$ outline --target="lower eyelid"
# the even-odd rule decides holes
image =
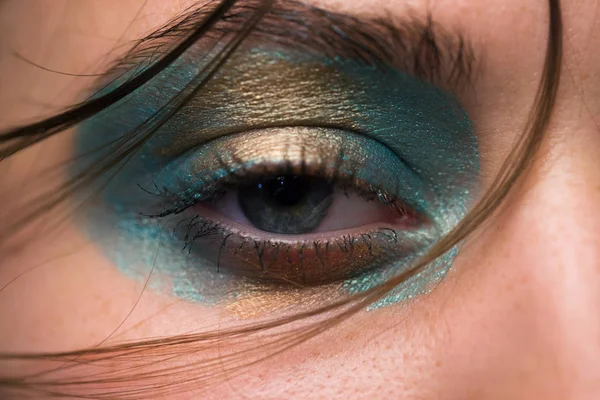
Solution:
[[[328,284],[351,278],[383,266],[393,260],[398,261],[408,258],[431,243],[437,235],[433,227],[412,232],[398,231],[378,224],[345,231],[296,235],[284,235],[267,233],[217,218],[213,219],[199,220],[196,226],[205,231],[191,233],[200,237],[189,246],[191,253],[203,259],[206,267],[239,277],[245,277],[267,282],[297,286]]]

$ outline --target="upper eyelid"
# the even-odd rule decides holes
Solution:
[[[430,14],[420,17],[412,15],[395,16],[391,14],[375,18],[330,12],[292,0],[278,2],[259,23],[246,40],[274,44],[328,57],[339,56],[359,60],[369,65],[395,68],[420,79],[454,90],[470,87],[473,81],[480,72],[477,53],[472,44],[459,32],[451,31],[434,22]],[[105,76],[117,76],[153,62],[187,37],[195,28],[213,9],[210,3],[192,6],[184,12],[136,43],[126,55],[115,61]],[[240,0],[209,33],[210,38],[217,40],[228,34],[237,33],[255,10],[261,0]]]

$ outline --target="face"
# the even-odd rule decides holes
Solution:
[[[95,378],[113,381],[61,387],[68,393],[99,395],[117,391],[116,398],[181,398],[514,399],[591,399],[600,397],[600,216],[595,212],[600,201],[599,123],[600,75],[598,8],[594,0],[563,0],[564,54],[558,97],[544,140],[532,165],[515,184],[501,207],[466,239],[386,294],[338,324],[326,325],[335,312],[312,316],[260,333],[224,339],[223,332],[296,316],[370,290],[405,272],[461,220],[490,187],[526,127],[543,69],[548,33],[547,1],[467,0],[346,1],[325,0],[299,3],[283,2],[261,20],[243,43],[212,74],[208,57],[228,48],[213,35],[203,37],[161,72],[118,103],[78,125],[26,149],[0,164],[0,217],[3,227],[41,207],[38,217],[20,229],[1,233],[4,247],[0,259],[0,352],[45,353],[107,347],[159,338],[171,341],[169,346],[113,351],[110,357],[75,355],[56,361],[41,359],[0,364],[4,375],[39,373],[37,383]],[[0,61],[0,119],[2,129],[51,116],[84,99],[97,99],[151,69],[156,58],[173,47],[173,37],[149,35],[182,15],[200,20],[207,9],[204,1],[13,1],[0,4],[0,34],[16,52]],[[59,187],[79,180],[84,173],[96,177],[62,196]],[[239,31],[243,25],[236,18],[216,26],[223,32]],[[62,198],[55,208],[47,205],[53,195]],[[172,344],[176,337],[200,339]],[[137,150],[117,159],[129,145]],[[373,39],[365,52],[364,37]]]

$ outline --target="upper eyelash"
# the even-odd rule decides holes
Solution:
[[[215,157],[223,170],[227,171],[227,175],[206,183],[201,193],[192,188],[176,193],[163,186],[159,186],[154,178],[152,183],[153,189],[146,188],[138,184],[141,190],[164,200],[171,205],[159,212],[142,214],[147,217],[158,218],[181,213],[198,203],[216,200],[227,191],[233,190],[252,179],[256,180],[275,175],[307,175],[307,166],[303,158],[298,167],[294,167],[291,160],[283,160],[271,172],[266,164],[262,169],[247,167],[244,161],[231,154],[229,156],[236,166],[236,170],[217,153]],[[340,172],[344,162],[336,162],[331,176],[322,176],[332,185],[341,186],[347,196],[348,189],[362,197],[367,201],[372,201],[376,199],[387,205],[400,214],[406,214],[414,212],[395,194],[377,187],[356,177],[357,171],[353,168],[351,173],[343,176]],[[311,166],[312,170],[320,171],[327,166],[319,164]],[[343,159],[346,152],[342,147],[337,155],[339,160]],[[327,159],[325,153],[320,159]],[[309,175],[318,177],[317,173]]]
[[[242,182],[247,183],[249,177],[242,172],[241,173],[231,174],[212,183],[208,184],[209,188],[203,193],[199,193],[190,189],[179,193],[175,193],[164,187],[160,187],[154,182],[154,191],[150,190],[138,185],[139,188],[148,194],[156,196],[165,200],[171,204],[161,212],[146,214],[142,214],[147,217],[156,218],[165,217],[169,215],[179,214],[196,204],[202,202],[214,201],[221,197],[227,191],[236,189]],[[357,186],[354,176],[350,176],[342,178],[337,174],[327,181],[332,185],[336,185],[341,186],[347,196],[349,189],[360,196],[367,201],[374,201],[375,199],[389,206],[400,214],[414,212],[406,206],[398,206],[398,202],[403,205],[399,197],[395,195],[369,184]],[[256,173],[255,179],[274,174],[262,175]],[[286,174],[283,170],[281,174]]]

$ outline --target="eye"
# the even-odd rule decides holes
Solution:
[[[172,205],[157,215],[160,219],[176,213],[177,218],[170,220],[175,235],[184,241],[190,254],[196,254],[220,271],[257,280],[301,285],[316,285],[340,281],[383,266],[391,261],[411,257],[427,246],[436,235],[436,228],[418,208],[426,205],[428,196],[424,187],[394,153],[382,145],[362,136],[331,130],[317,132],[313,129],[290,128],[240,134],[216,140],[198,151],[193,151],[168,166],[153,183]]]
[[[211,207],[225,217],[246,226],[250,226],[261,231],[288,235],[335,231],[376,223],[389,224],[395,226],[403,225],[408,229],[417,225],[416,216],[406,207],[402,207],[396,202],[383,203],[374,193],[360,194],[352,187],[338,185],[323,178],[297,175],[282,175],[261,178],[236,190],[229,191],[220,199],[214,202]]]

